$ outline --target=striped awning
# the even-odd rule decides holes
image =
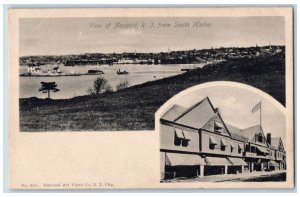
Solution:
[[[227,147],[227,144],[225,139],[221,139],[221,144],[223,147]]]
[[[229,160],[232,164],[233,165],[247,165],[247,164],[243,159],[239,158],[228,157],[230,158],[228,158]]]
[[[166,165],[171,166],[186,166],[201,165],[205,165],[205,161],[204,160],[201,156],[197,155],[189,154],[169,153],[166,153]]]
[[[220,157],[206,157],[205,160],[206,165],[216,166],[231,165],[232,165],[230,161],[228,159]]]
[[[216,137],[210,136],[209,139],[209,143],[213,145],[216,145],[217,143],[216,139],[214,138]]]
[[[175,132],[177,137],[183,139],[184,139],[183,133],[181,129],[175,128]]]
[[[217,122],[215,122],[215,127],[218,129],[222,129],[223,127],[223,125],[221,123]]]
[[[278,163],[274,161],[270,161],[270,166],[278,167],[280,165]]]
[[[238,148],[240,149],[244,149],[242,144],[238,144]]]
[[[256,147],[260,152],[265,153],[269,153],[269,151],[265,148],[257,146]]]
[[[188,131],[183,130],[183,135],[186,140],[191,140],[191,136],[190,136]]]
[[[233,142],[229,143],[231,144],[231,148],[235,149],[236,148],[234,143]]]

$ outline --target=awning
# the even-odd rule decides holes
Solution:
[[[191,138],[188,131],[183,130],[183,134],[185,139],[187,140],[191,140]]]
[[[270,166],[278,167],[280,165],[278,163],[274,161],[270,161]]]
[[[217,142],[215,138],[216,137],[210,136],[209,139],[209,143],[215,145],[217,144]]]
[[[234,165],[247,165],[247,164],[243,159],[239,158],[234,158],[230,157],[228,158],[230,162]]]
[[[183,133],[181,129],[179,129],[175,128],[175,132],[177,137],[183,139],[184,139]]]
[[[221,139],[221,144],[223,147],[227,147],[227,144],[225,140],[223,139]]]
[[[242,144],[238,144],[238,148],[243,150],[243,145]]]
[[[230,143],[232,148],[235,149],[235,146],[233,142]]]
[[[205,165],[205,162],[203,158],[202,158],[198,155],[186,154],[170,153],[166,153],[166,165],[173,166],[186,166],[201,165]]]
[[[265,148],[257,146],[256,147],[260,152],[265,153],[269,153],[269,151]]]
[[[215,126],[218,130],[219,129],[223,128],[223,125],[221,123],[215,122]]]
[[[231,164],[228,159],[220,157],[206,157],[205,159],[206,165],[219,166],[227,165],[231,165]]]

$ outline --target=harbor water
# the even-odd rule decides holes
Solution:
[[[66,76],[54,77],[27,77],[21,76],[19,77],[20,89],[20,98],[27,98],[31,97],[46,98],[48,95],[38,91],[41,86],[41,82],[56,82],[57,86],[60,90],[59,92],[51,93],[51,98],[58,99],[70,98],[78,96],[86,95],[88,94],[87,90],[93,86],[93,81],[98,77],[102,77],[106,79],[111,87],[115,90],[119,83],[127,81],[130,87],[131,86],[176,75],[183,73],[182,69],[191,69],[204,66],[204,64],[176,64],[168,65],[124,64],[117,64],[113,65],[97,65],[73,66],[64,66],[60,65],[60,69],[62,73],[69,73],[84,74],[88,72],[88,70],[102,70],[105,74],[97,75]],[[42,71],[52,70],[56,65],[44,65],[40,67]],[[20,66],[19,74],[27,73],[27,66]],[[126,71],[130,74],[119,75],[116,73],[119,69],[122,71]]]

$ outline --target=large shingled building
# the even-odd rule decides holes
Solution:
[[[161,170],[161,179],[167,179],[181,177],[188,177],[205,176],[219,174],[243,173],[245,171],[258,171],[281,170],[286,169],[285,152],[281,138],[272,138],[269,132],[265,138],[262,126],[258,125],[245,129],[240,129],[225,122],[221,116],[218,109],[213,106],[209,98],[207,97],[202,100],[191,107],[187,108],[177,105],[172,106],[160,119],[160,148]]]

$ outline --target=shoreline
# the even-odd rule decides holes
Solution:
[[[41,99],[36,97],[24,98],[19,98],[20,122],[21,131],[99,131],[150,130],[154,129],[154,115],[158,108],[175,95],[182,91],[195,85],[213,81],[228,81],[237,82],[249,85],[259,89],[269,94],[285,107],[285,76],[285,54],[279,54],[270,57],[246,58],[213,64],[207,65],[202,68],[195,69],[189,72],[132,86],[122,90],[110,93],[105,93],[97,95],[92,95],[76,96],[72,98],[64,99]]]
[[[61,77],[74,76],[78,76],[93,75],[104,75],[102,74],[89,74],[85,73],[87,74],[69,74],[53,75],[28,75],[24,74],[18,75],[21,77]]]

